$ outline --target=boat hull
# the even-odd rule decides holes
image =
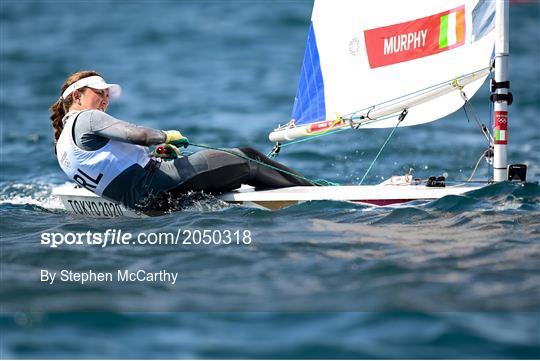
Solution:
[[[482,184],[461,184],[443,187],[426,187],[426,185],[398,184],[391,184],[383,183],[378,185],[356,186],[302,187],[293,187],[268,190],[258,190],[249,186],[243,186],[237,190],[218,196],[222,200],[229,203],[258,208],[274,210],[309,201],[318,201],[323,200],[352,202],[366,205],[383,206],[394,205],[421,200],[430,201],[450,195],[459,195],[482,188]],[[115,217],[144,217],[144,214],[98,196],[87,190],[72,184],[67,184],[53,189],[54,196],[59,197],[68,212],[85,216],[110,218]]]

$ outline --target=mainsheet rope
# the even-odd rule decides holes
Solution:
[[[408,113],[407,109],[404,109],[400,116],[399,116],[397,124],[396,124],[379,150],[377,154],[364,174],[362,178],[359,183],[361,186],[363,182],[369,173],[376,162],[378,158],[392,137],[399,125],[403,120],[407,114]]]
[[[226,149],[208,146],[206,145],[190,143],[190,146],[193,146],[206,149],[221,151],[255,163],[280,172],[312,183],[317,186],[338,186],[339,184],[327,180],[321,179],[317,179],[313,180],[305,177],[285,170],[271,165],[266,163],[239,153]]]

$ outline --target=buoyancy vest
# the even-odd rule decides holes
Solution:
[[[64,127],[56,144],[57,158],[61,168],[68,176],[80,185],[98,195],[102,195],[104,190],[111,182],[116,177],[125,170],[135,164],[145,167],[150,160],[146,148],[141,146],[118,141],[111,139],[102,147],[94,151],[89,151],[81,149],[75,142],[73,128],[77,119],[81,111],[67,113],[64,119]]]

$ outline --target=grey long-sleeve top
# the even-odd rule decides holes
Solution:
[[[110,139],[144,146],[148,146],[157,144],[164,143],[166,139],[166,135],[163,131],[135,125],[115,118],[99,110],[84,111],[79,114],[74,128],[75,142],[82,149],[89,151],[97,150],[104,146]]]

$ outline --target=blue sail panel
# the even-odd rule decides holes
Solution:
[[[296,125],[306,124],[325,119],[326,115],[324,85],[316,39],[312,22],[309,30],[306,47],[297,90],[291,117],[294,121]]]
[[[480,0],[476,5],[472,11],[472,41],[474,42],[479,40],[490,33],[495,27],[495,3],[492,1],[484,0]]]

